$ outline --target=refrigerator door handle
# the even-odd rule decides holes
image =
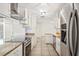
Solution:
[[[75,36],[76,41],[75,39],[74,51],[74,55],[77,56],[78,50],[78,13],[76,9],[75,12],[75,17],[76,27],[75,25],[76,29],[76,36],[75,34],[76,38]]]
[[[77,50],[78,40],[78,19],[77,10],[74,10],[72,15],[72,12],[71,15],[69,22],[68,33],[68,39],[69,49],[70,55],[74,55],[73,56],[77,54]]]
[[[68,33],[68,39],[69,49],[70,55],[73,55],[73,51],[72,44],[71,35],[70,37],[71,33],[70,35],[71,31],[71,27],[72,23],[71,21],[73,16],[73,13],[71,13],[71,18],[70,16],[69,22]]]

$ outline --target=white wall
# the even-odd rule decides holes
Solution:
[[[49,18],[43,18],[39,17],[41,18],[37,19],[38,23],[37,21],[37,25],[38,29],[37,27],[38,33],[39,34],[51,33],[54,34],[55,33],[57,29],[56,28],[58,25],[58,19],[52,18],[53,17]]]

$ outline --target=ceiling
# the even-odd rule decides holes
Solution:
[[[36,14],[40,15],[40,10],[43,9],[47,11],[47,16],[51,16],[57,14],[60,10],[65,4],[63,3],[20,3],[19,6],[22,7],[30,9],[36,13]]]
[[[36,22],[41,23],[48,22],[49,20],[49,23],[53,21],[54,22],[56,22],[56,19],[58,19],[60,11],[63,7],[68,6],[68,4],[66,3],[19,3],[19,7],[27,8],[28,9],[32,11],[32,13],[33,11],[36,16],[37,14],[38,21]],[[42,17],[44,18],[40,17],[40,10],[46,10],[46,14],[47,12],[46,17]],[[45,20],[46,20],[46,21],[45,22]]]
[[[36,25],[39,33],[40,31],[44,32],[42,31],[46,32],[44,31],[49,32],[50,32],[54,30],[53,28],[55,28],[57,23],[58,23],[58,19],[60,11],[61,9],[62,11],[63,6],[66,10],[66,7],[65,6],[69,7],[67,5],[69,4],[63,3],[20,3],[19,6],[20,7],[26,8],[32,11],[32,13],[33,11],[35,15],[37,15],[36,21],[37,19],[36,23],[38,24]],[[45,10],[47,14],[46,13],[46,17],[40,17],[40,10]],[[69,10],[68,8],[67,10]],[[53,30],[50,30],[51,29]]]

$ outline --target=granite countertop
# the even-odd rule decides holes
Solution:
[[[13,42],[9,41],[11,42],[6,42],[2,45],[0,45],[0,56],[5,56],[12,51],[22,44],[22,42]]]

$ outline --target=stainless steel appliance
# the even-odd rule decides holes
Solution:
[[[78,22],[79,18],[78,20],[78,12],[76,8],[75,10],[75,5],[73,3],[73,11],[71,13],[69,21],[68,32],[67,36],[68,38],[68,45],[69,49],[68,47],[69,51],[69,55],[74,56],[75,56],[79,55],[78,52],[79,52],[78,47],[78,42],[79,44],[78,40],[79,36],[78,38],[79,33],[77,32],[79,31],[78,24],[79,26]]]
[[[66,55],[66,49],[67,41],[66,43],[67,37],[66,36],[67,34],[66,29],[67,31],[67,27],[66,23],[62,24],[61,25],[61,54],[62,56]]]
[[[23,52],[22,55],[25,56],[29,56],[31,52],[31,38],[26,38],[24,42],[23,41],[22,46],[23,50],[22,48]]]
[[[68,41],[67,36],[67,32],[69,20],[71,11],[72,11],[72,5],[70,4],[65,4],[62,8],[60,12],[60,17],[61,29],[61,56],[64,56],[69,55],[68,50],[68,46],[67,39]]]
[[[66,34],[65,36],[66,38],[65,39],[66,39],[66,45],[64,45],[65,50],[62,50],[62,48],[61,49],[62,56],[64,54],[62,51],[66,51],[66,54],[65,55],[68,55],[68,56],[78,56],[79,55],[79,18],[78,18],[79,17],[79,14],[78,13],[79,11],[78,10],[79,9],[78,6],[79,6],[79,4],[75,4],[73,3],[73,4],[70,4],[70,6],[66,6],[65,8],[63,8],[64,9],[63,15],[66,21],[66,25],[67,25]],[[69,5],[69,4],[68,4]],[[66,7],[67,7],[67,8]],[[62,35],[63,35],[63,34]]]
[[[66,33],[67,35],[66,31],[67,27],[66,29],[66,23],[62,24],[61,25],[61,39],[62,43],[66,44]]]

